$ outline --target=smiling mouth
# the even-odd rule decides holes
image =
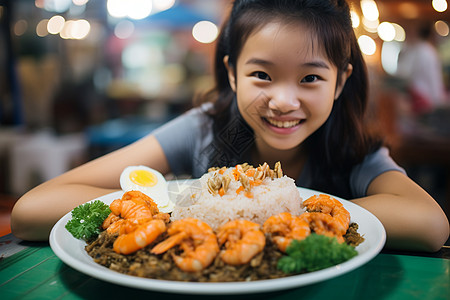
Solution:
[[[276,120],[268,118],[265,118],[263,119],[271,125],[278,128],[291,128],[296,126],[303,122],[305,120],[300,120],[284,121]]]

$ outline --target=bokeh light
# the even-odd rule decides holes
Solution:
[[[371,0],[362,0],[360,3],[362,12],[365,18],[370,21],[374,21],[378,19],[379,17],[379,13],[377,5],[375,1]]]
[[[47,25],[47,29],[50,34],[57,34],[61,32],[61,30],[63,30],[65,23],[65,18],[59,15],[54,15],[56,16],[51,17],[48,22]]]
[[[395,28],[391,23],[387,22],[382,22],[378,27],[378,35],[383,41],[387,41],[388,42],[394,40],[395,36],[396,36],[396,32]]]
[[[448,6],[448,4],[446,0],[433,0],[432,3],[433,8],[438,12],[443,12],[447,10]]]
[[[121,18],[128,17],[132,19],[138,20],[143,19],[147,17],[151,14],[152,10],[152,1],[146,0],[107,0],[107,9],[110,16],[117,18]]]
[[[396,23],[391,23],[393,26],[395,30],[395,35],[394,40],[397,41],[401,42],[405,41],[406,37],[406,33],[403,27]]]
[[[72,0],[73,4],[79,6],[85,5],[88,1],[89,3],[89,0]]]
[[[378,19],[374,20],[370,20],[364,17],[363,17],[362,21],[364,29],[368,32],[372,33],[376,33],[378,29],[379,24],[380,24]]]
[[[68,10],[70,7],[72,3],[72,0],[45,0],[44,3],[44,9],[48,11],[59,13],[62,13]]]
[[[110,16],[117,18],[122,18],[126,16],[127,14],[127,5],[126,1],[120,0],[108,0],[107,3],[107,10]]]
[[[351,13],[351,17],[352,25],[353,28],[357,28],[358,27],[360,23],[360,19],[358,15],[355,11],[352,10],[350,13]]]
[[[16,36],[20,36],[24,34],[27,30],[28,26],[28,22],[26,20],[22,19],[16,22],[13,28],[14,33]]]
[[[43,19],[37,24],[36,29],[36,34],[40,37],[44,37],[48,35],[49,33],[47,29],[48,24],[49,20],[47,19]]]
[[[90,31],[90,23],[86,20],[80,19],[82,20],[69,20],[65,22],[64,27],[61,31],[60,34],[61,38],[66,39],[78,39],[78,40],[86,38]]]
[[[437,33],[441,36],[445,37],[449,35],[449,30],[450,32],[449,25],[444,21],[440,20],[436,22],[435,23],[435,29]]]
[[[397,71],[398,63],[398,57],[401,50],[401,43],[394,41],[392,42],[384,42],[382,46],[381,53],[381,61],[383,69],[389,74],[391,75],[395,75]]]
[[[202,43],[210,43],[214,41],[217,37],[219,31],[217,26],[213,23],[209,21],[200,21],[193,26],[192,33],[193,37],[198,41]]]
[[[367,55],[371,55],[375,54],[376,50],[376,44],[374,40],[370,37],[366,35],[361,35],[358,39],[358,43],[360,48],[363,53]]]
[[[123,20],[116,24],[116,25],[114,28],[114,34],[117,38],[122,39],[126,39],[130,37],[131,37],[134,32],[135,28],[134,23],[128,20]]]
[[[175,0],[153,0],[153,12],[163,11],[169,9],[175,4]]]
[[[128,6],[127,16],[133,19],[138,20],[143,19],[149,16],[152,11],[152,1],[146,0],[124,0],[127,2]]]

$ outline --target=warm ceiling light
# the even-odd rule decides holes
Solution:
[[[47,24],[47,29],[50,34],[58,34],[64,28],[66,20],[61,16],[60,15],[56,15],[51,18],[50,19]]]
[[[402,2],[404,3],[400,3],[398,7],[401,15],[405,18],[408,19],[415,19],[419,17],[419,10],[417,6],[413,3],[409,2]]]
[[[435,29],[437,33],[441,36],[445,37],[449,35],[450,30],[449,25],[444,21],[440,20],[435,23]]]
[[[370,21],[374,21],[378,20],[379,16],[379,13],[377,5],[375,1],[371,0],[362,0],[360,3],[362,12],[365,18]]]
[[[370,37],[366,35],[363,35],[358,38],[358,43],[360,48],[363,53],[367,55],[371,55],[375,54],[376,50],[376,44],[374,40]]]
[[[392,23],[392,24],[395,29],[395,35],[394,40],[400,42],[401,42],[405,41],[406,37],[406,34],[404,28],[398,24],[394,23]]]
[[[446,0],[433,0],[432,3],[433,8],[438,12],[443,12],[447,10],[448,5]]]
[[[357,28],[358,27],[360,23],[360,19],[357,13],[353,10],[351,10],[351,18],[352,26],[353,28]]]
[[[209,21],[200,21],[193,26],[192,33],[193,37],[198,41],[202,43],[211,43],[217,38],[218,32],[219,31],[216,25],[213,23]]]
[[[396,36],[396,32],[395,28],[392,23],[387,22],[383,22],[378,26],[378,30],[377,31],[379,36],[383,41],[387,41],[388,42],[394,40],[395,36]]]

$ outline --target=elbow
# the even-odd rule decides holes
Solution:
[[[11,215],[11,231],[14,236],[20,239],[25,240],[32,240],[32,233],[30,236],[30,231],[29,228],[33,227],[29,223],[29,222],[28,218],[24,217],[24,213],[22,209],[20,208],[18,204],[16,204],[13,209]]]
[[[45,226],[42,226],[37,219],[32,217],[33,213],[29,211],[18,202],[14,207],[11,214],[11,230],[13,235],[18,238],[23,240],[30,241],[47,241],[49,236],[49,230],[43,230]]]
[[[446,216],[444,215],[441,221],[436,227],[437,233],[435,242],[430,244],[430,248],[432,252],[435,252],[441,249],[448,239],[450,234],[450,228],[448,220]]]
[[[447,218],[443,212],[437,213],[435,209],[425,214],[423,211],[414,218],[408,217],[408,220],[398,220],[399,222],[387,230],[387,239],[385,247],[389,249],[404,251],[425,252],[438,252],[446,242],[449,237],[449,224]]]
[[[426,232],[421,236],[423,237],[422,244],[424,248],[423,250],[429,252],[435,252],[439,251],[449,238],[450,230],[449,223],[446,215],[442,212],[439,217],[435,215],[433,218],[428,219],[428,222],[424,223]]]

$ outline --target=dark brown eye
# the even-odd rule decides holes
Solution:
[[[258,72],[254,72],[254,76],[258,78],[258,79],[265,80],[271,80],[270,76],[266,73],[261,71],[256,71]]]
[[[308,75],[304,77],[301,82],[303,82],[310,83],[316,81],[318,78],[318,76],[314,75]]]

